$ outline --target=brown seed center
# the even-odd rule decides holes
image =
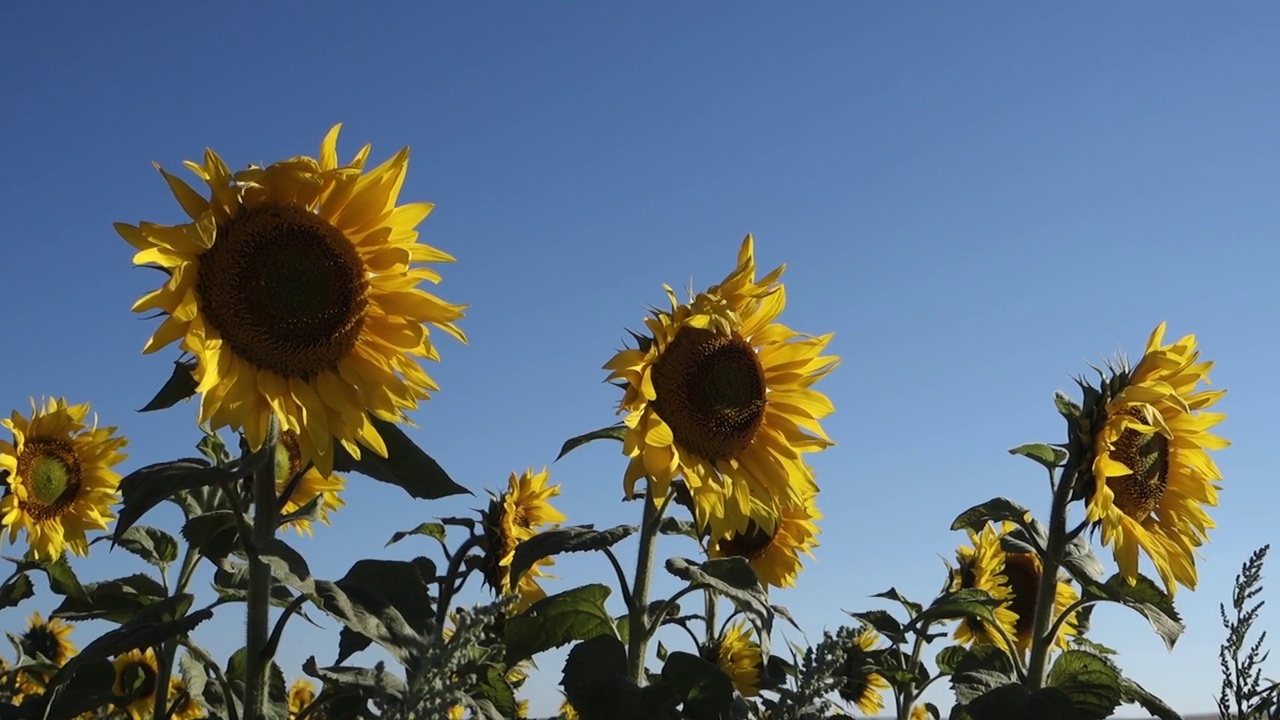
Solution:
[[[1127,515],[1136,520],[1141,521],[1157,508],[1168,483],[1169,451],[1168,439],[1159,433],[1145,434],[1133,429],[1125,429],[1111,450],[1112,457],[1132,470],[1131,474],[1107,479],[1107,485],[1112,488],[1115,495],[1114,503]],[[1135,408],[1124,411],[1136,419],[1146,423],[1146,418]]]
[[[680,329],[658,360],[653,370],[653,383],[656,396],[653,405],[658,415],[671,429],[674,437],[681,447],[707,459],[720,460],[737,456],[750,444],[763,419],[766,402],[766,386],[763,369],[754,349],[748,342],[736,335],[725,335],[699,328],[685,327]]]
[[[1030,638],[1033,631],[1035,610],[1041,579],[1041,572],[1032,553],[1010,553],[1006,556],[1004,572],[1011,592],[1009,600],[1009,607],[1018,617],[1015,627],[1015,638]]]
[[[719,541],[718,548],[722,556],[739,556],[751,560],[759,559],[770,546],[773,540],[773,535],[764,531],[757,523],[751,521],[745,533],[734,533]]]
[[[74,449],[67,441],[57,438],[35,437],[26,439],[18,458],[16,472],[27,490],[27,499],[20,503],[26,514],[39,521],[60,517],[76,499],[81,488],[81,466]]]
[[[55,665],[61,666],[68,659],[66,650],[53,630],[47,623],[42,623],[30,628],[21,635],[20,643],[23,654],[32,657],[42,656],[50,661]]]
[[[368,300],[368,284],[363,263],[351,241],[321,217],[296,205],[272,205],[243,210],[218,231],[218,238],[200,258],[196,284],[203,314],[236,354],[256,367],[274,371],[285,377],[309,379],[325,370],[332,369],[351,352],[361,331]]]

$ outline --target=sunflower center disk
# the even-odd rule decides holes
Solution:
[[[751,560],[759,558],[769,547],[773,539],[773,535],[764,531],[757,523],[751,522],[745,533],[734,533],[719,542],[719,549],[725,556],[739,556]]]
[[[1032,556],[1026,553],[1011,553],[1006,556],[1004,573],[1008,581],[1011,594],[1009,607],[1018,617],[1015,627],[1015,637],[1030,637],[1033,630],[1035,608],[1041,579],[1041,575]]]
[[[56,663],[63,658],[61,651],[62,647],[56,635],[44,625],[38,625],[29,629],[23,634],[21,642],[23,653],[33,657],[40,655]]]
[[[300,207],[285,205],[245,209],[219,231],[218,238],[200,260],[196,284],[204,315],[237,355],[259,368],[271,370],[285,377],[311,378],[324,370],[333,369],[353,348],[360,333],[368,300],[368,283],[362,261],[351,241],[321,217]]]
[[[685,327],[679,330],[654,367],[653,380],[656,397],[653,403],[656,412],[671,429],[675,440],[684,448],[705,458],[719,460],[736,456],[748,446],[762,422],[766,403],[766,387],[763,369],[754,350],[748,342],[735,335],[723,335],[699,328]]]
[[[1115,505],[1132,518],[1141,521],[1157,508],[1168,483],[1169,446],[1167,438],[1158,433],[1145,434],[1133,429],[1125,429],[1115,444],[1112,454],[1114,458],[1132,470],[1131,474],[1108,479],[1107,484],[1113,488]]]
[[[53,438],[31,438],[26,441],[18,460],[17,473],[22,479],[29,494],[25,509],[35,520],[44,520],[59,516],[75,499],[80,488],[80,466],[73,448],[64,441]]]

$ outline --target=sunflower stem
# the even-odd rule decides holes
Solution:
[[[1043,686],[1048,658],[1055,636],[1049,633],[1054,612],[1058,573],[1067,543],[1067,511],[1077,470],[1077,457],[1071,456],[1066,462],[1055,488],[1051,507],[1049,533],[1046,550],[1040,562],[1042,566],[1034,617],[1031,654],[1028,662],[1026,683],[1028,687],[1034,690]]]
[[[266,720],[270,659],[266,653],[269,641],[269,612],[270,590],[272,579],[270,569],[256,552],[248,553],[248,573],[245,694],[245,720]],[[273,415],[270,420],[267,439],[262,450],[268,454],[268,462],[252,476],[254,509],[251,543],[256,550],[266,547],[275,536],[277,516],[276,468],[275,456],[279,433],[279,422]]]
[[[169,716],[167,704],[169,683],[178,646],[177,640],[172,638],[163,643],[160,648],[159,667],[156,683],[157,690],[155,694],[153,709],[153,717],[157,720],[162,720]],[[194,544],[188,544],[185,552],[177,579],[171,595],[176,596],[185,592],[198,561],[197,551]]]
[[[652,496],[651,483],[645,494],[642,521],[640,532],[636,574],[632,588],[633,609],[629,617],[628,667],[631,678],[641,685],[645,685],[645,656],[650,635],[647,616],[649,583],[654,557],[654,544],[662,515],[670,496],[659,506]]]

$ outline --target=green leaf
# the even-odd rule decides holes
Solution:
[[[935,658],[935,663],[940,673],[948,675],[954,673],[958,662],[968,653],[967,649],[959,645],[953,645],[945,648],[939,652]]]
[[[195,394],[198,383],[193,374],[196,367],[196,360],[179,360],[174,362],[174,368],[170,377],[155,396],[138,412],[148,412],[168,408],[180,401],[191,397]]]
[[[898,592],[895,588],[891,588],[883,592],[871,595],[871,597],[887,599],[895,601],[902,605],[906,610],[909,617],[913,617],[919,614],[923,609],[923,605],[909,600]]]
[[[727,598],[761,630],[759,634],[762,640],[767,638],[772,626],[773,610],[768,601],[768,597],[746,559],[741,557],[730,557],[709,560],[701,564],[684,558],[669,558],[664,565],[670,574],[688,582],[694,588],[708,588]]]
[[[978,533],[989,522],[1000,522],[1006,520],[1011,520],[1020,523],[1025,523],[1029,517],[1029,510],[1020,504],[1003,497],[998,497],[966,510],[952,522],[951,530],[968,529]]]
[[[913,619],[905,629],[909,631],[935,621],[973,617],[989,622],[994,622],[993,610],[1001,603],[984,590],[973,588],[966,588],[958,591],[946,593],[940,596],[927,608]]]
[[[0,608],[16,607],[20,602],[33,596],[34,592],[33,584],[26,573],[17,573],[0,585]]]
[[[610,592],[607,586],[600,584],[589,584],[543,598],[519,615],[508,619],[505,632],[506,661],[512,665],[539,653],[578,640],[586,640],[602,634],[614,635],[613,619],[603,605]]]
[[[165,531],[150,526],[136,525],[129,528],[116,539],[116,544],[128,551],[140,557],[150,564],[160,567],[164,567],[177,560],[178,546],[176,539]]]
[[[201,427],[205,434],[196,446],[198,451],[215,465],[224,466],[231,462],[232,457],[220,436],[202,425]]]
[[[469,490],[455,482],[439,464],[408,437],[396,424],[370,416],[370,421],[382,438],[389,454],[385,459],[367,448],[362,449],[360,460],[355,459],[339,444],[335,444],[334,470],[338,472],[359,472],[373,479],[400,487],[414,498],[432,500],[460,494],[471,494]]]
[[[1168,649],[1172,650],[1178,638],[1185,629],[1170,597],[1152,580],[1143,575],[1138,575],[1133,586],[1121,574],[1117,573],[1103,583],[1076,577],[1081,581],[1084,597],[1109,600],[1123,604],[1144,615],[1158,635],[1163,639]]]
[[[636,526],[622,525],[598,532],[592,525],[582,525],[557,528],[544,531],[516,545],[510,567],[510,582],[514,585],[539,559],[564,553],[591,551],[598,551],[612,546],[637,531]]]
[[[1106,720],[1123,701],[1119,672],[1106,658],[1079,649],[1069,649],[1059,655],[1048,674],[1048,685],[1059,688],[1069,697],[1074,707],[1073,720]]]
[[[398,531],[393,534],[384,547],[397,543],[409,536],[414,535],[422,535],[434,538],[443,545],[446,538],[446,529],[444,524],[439,522],[424,522],[411,530],[405,531]]]
[[[568,654],[564,666],[561,684],[568,699],[583,720],[636,720],[641,699],[641,691],[636,682],[627,676],[627,651],[619,639],[610,634],[600,634],[577,644]],[[508,661],[512,661],[508,646]]]
[[[491,664],[485,664],[477,674],[477,681],[469,693],[473,699],[485,700],[491,703],[498,716],[502,718],[518,718],[520,714],[515,692],[503,669]]]
[[[44,694],[23,703],[23,716],[30,718],[72,718],[111,705],[115,697],[113,691],[116,676],[112,663],[103,657],[77,663],[70,671],[57,673],[48,683]]]
[[[991,689],[965,705],[965,710],[975,720],[1073,720],[1071,700],[1059,689],[1050,687],[1033,691],[1021,684],[1008,684]]]
[[[881,610],[870,610],[872,611],[854,612],[846,611],[846,614],[863,621],[895,644],[904,643],[906,638],[903,625],[887,611]]]
[[[1100,581],[1105,572],[1105,568],[1086,538],[1082,534],[1072,539],[1066,546],[1063,562],[1063,566],[1073,577],[1080,578],[1081,582],[1090,581]]]
[[[1008,452],[1013,455],[1019,455],[1029,458],[1051,470],[1058,468],[1069,455],[1065,450],[1045,444],[1037,443],[1031,443],[1012,448]]]
[[[236,510],[215,510],[191,517],[185,522],[181,530],[182,536],[204,557],[222,568],[226,566],[226,558],[234,551],[239,549],[239,531],[235,516]]]
[[[600,439],[612,439],[621,441],[625,435],[628,427],[619,423],[571,438],[565,442],[556,458],[557,461],[571,451],[589,442]]]
[[[119,488],[122,499],[113,537],[113,543],[118,543],[125,532],[153,507],[180,492],[193,490],[225,482],[230,483],[253,474],[265,461],[267,453],[257,452],[233,462],[227,468],[212,466],[205,460],[194,458],[150,465],[134,471],[121,480]]]
[[[660,522],[658,530],[660,534],[669,535],[680,535],[689,537],[698,540],[701,536],[697,531],[695,524],[688,520],[671,516],[664,516]]]
[[[1137,703],[1149,713],[1160,720],[1183,720],[1182,716],[1172,709],[1162,700],[1148,691],[1137,683],[1127,678],[1121,677],[1120,681],[1123,703]]]
[[[958,703],[965,704],[989,691],[1016,681],[1016,676],[1012,662],[1007,654],[994,645],[978,645],[968,649],[956,660],[951,682]]]
[[[319,668],[313,655],[304,662],[302,668],[305,674],[335,685],[359,688],[364,696],[382,699],[402,699],[408,693],[408,688],[403,681],[393,673],[387,672],[381,663],[375,669],[346,667],[333,667]]]
[[[273,660],[269,666],[267,687],[268,697],[266,720],[285,720],[288,714],[286,706],[287,699],[284,676],[278,665]],[[226,678],[239,697],[245,697],[245,690],[247,666],[247,651],[243,647],[235,651],[227,663]]]
[[[69,564],[65,553],[52,560],[21,559],[8,557],[3,558],[15,564],[15,572],[27,572],[33,570],[38,570],[44,573],[48,579],[50,590],[55,594],[80,598],[84,597],[85,591]]]
[[[357,603],[363,610],[380,618],[399,618],[423,638],[428,634],[434,617],[433,602],[427,583],[435,578],[435,565],[428,558],[417,558],[412,561],[365,559],[357,561],[336,584],[353,603]],[[367,647],[371,639],[366,638],[360,643],[348,638],[345,649],[341,647],[336,663],[341,664],[354,652]],[[358,635],[358,630],[343,628]]]
[[[248,594],[248,566],[244,563],[237,563],[228,562],[224,566],[220,566],[215,570],[213,580],[213,587],[218,596],[225,601],[246,601]],[[270,589],[270,604],[282,608],[288,606],[296,596],[287,586],[277,583],[272,583]]]
[[[81,595],[68,595],[60,605],[52,612],[50,616],[76,621],[91,619],[104,619],[118,623],[125,623],[132,619],[152,605],[166,598],[168,594],[163,586],[149,575],[135,574],[121,578],[85,585]]]
[[[692,720],[719,720],[728,716],[734,697],[734,686],[731,678],[714,663],[687,652],[673,652],[668,656],[661,673],[661,684],[671,689],[682,704],[682,716]]]

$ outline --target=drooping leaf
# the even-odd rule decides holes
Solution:
[[[945,648],[939,652],[935,658],[935,663],[940,673],[945,674],[949,674],[954,673],[958,663],[968,651],[963,646],[957,645],[953,645]]]
[[[979,532],[986,523],[991,522],[998,523],[1005,520],[1010,520],[1020,523],[1026,522],[1030,511],[1022,505],[1003,497],[998,497],[968,509],[961,514],[952,522],[951,531],[966,529]]]
[[[1069,649],[1059,655],[1048,673],[1048,684],[1061,690],[1069,697],[1074,707],[1073,720],[1106,720],[1123,701],[1120,675],[1113,664],[1105,658],[1080,649]]]
[[[658,532],[667,535],[682,535],[696,540],[700,538],[700,534],[697,531],[696,526],[692,521],[668,515],[663,517],[659,524]]]
[[[1040,443],[1031,443],[1012,448],[1008,452],[1013,455],[1020,455],[1028,458],[1051,470],[1061,466],[1069,454],[1064,449]]]
[[[627,676],[627,650],[613,634],[601,634],[581,642],[571,649],[565,661],[561,684],[569,701],[577,711],[582,720],[631,720],[637,717],[641,694],[639,686]]]
[[[689,652],[673,652],[668,657],[661,672],[661,683],[672,690],[682,704],[682,714],[691,720],[720,720],[729,716],[730,707],[734,698],[734,686],[731,678],[717,665]]]
[[[892,587],[885,591],[871,595],[871,597],[887,599],[895,601],[902,605],[907,612],[909,617],[913,617],[919,614],[923,609],[923,605],[909,600],[898,592],[895,588]]]
[[[344,576],[335,583],[353,603],[379,618],[396,615],[418,634],[424,637],[428,634],[434,615],[433,603],[427,583],[434,579],[435,567],[432,561],[423,557],[410,561],[367,559],[357,561]],[[341,638],[337,663],[342,663],[354,652],[364,649],[370,640],[349,626],[346,630],[346,643]],[[352,634],[365,638],[363,642],[353,639]]]
[[[700,563],[677,557],[667,559],[665,566],[669,573],[689,583],[696,588],[709,588],[727,598],[761,630],[761,640],[767,638],[772,626],[773,611],[755,573],[745,558],[739,557],[717,558]]]
[[[1062,566],[1075,578],[1084,578],[1094,581],[1100,581],[1105,573],[1105,568],[1086,538],[1081,534],[1070,541],[1066,547]]]
[[[85,585],[81,595],[68,595],[58,607],[52,611],[51,616],[75,621],[91,619],[104,619],[118,623],[125,623],[132,619],[152,605],[166,598],[168,594],[164,587],[149,575],[135,574],[121,578]]]
[[[227,482],[232,482],[250,475],[266,462],[266,453],[260,451],[234,461],[227,467],[212,466],[204,459],[194,458],[150,465],[134,471],[122,479],[119,488],[122,498],[112,542],[118,543],[123,534],[149,510],[177,493]]]
[[[313,655],[303,662],[302,668],[305,674],[323,681],[346,687],[359,688],[366,697],[401,699],[406,695],[408,689],[403,680],[385,669],[381,662],[376,668],[331,667],[319,668]]]
[[[33,584],[26,573],[17,573],[0,585],[0,609],[17,606],[20,602],[33,596],[34,592]]]
[[[895,644],[905,642],[906,637],[902,623],[885,610],[871,610],[869,611],[854,612],[846,611],[848,615],[863,621]]]
[[[233,563],[229,562],[224,567],[220,567],[215,570],[213,580],[213,587],[218,596],[224,600],[231,601],[246,601],[248,594],[248,564],[237,562]],[[282,608],[290,605],[295,596],[289,588],[279,583],[272,583],[269,592],[270,601],[271,605]]]
[[[603,604],[610,592],[609,587],[601,584],[589,584],[541,599],[521,614],[507,620],[505,636],[506,660],[511,665],[539,653],[578,640],[586,640],[602,634],[614,635],[613,620]]]
[[[194,396],[198,385],[193,373],[196,368],[196,360],[175,360],[172,374],[159,391],[139,412],[148,412],[171,407],[180,401]]]
[[[564,443],[556,458],[557,461],[571,451],[589,442],[600,439],[612,439],[621,441],[625,435],[627,428],[622,424],[616,424],[571,438]]]
[[[112,663],[103,657],[80,662],[67,673],[59,672],[49,681],[44,695],[23,705],[24,717],[72,718],[110,705],[114,699],[113,688],[116,677]]]
[[[225,567],[228,556],[239,547],[239,529],[234,510],[215,510],[193,516],[185,522],[181,530],[183,536],[201,555],[220,567]]]
[[[28,572],[32,570],[38,570],[45,574],[48,580],[50,590],[58,595],[80,598],[84,598],[85,590],[70,566],[65,553],[52,560],[46,559],[38,560],[6,557],[4,558],[15,565],[15,572]]]
[[[989,691],[1017,681],[1013,665],[1007,654],[996,646],[987,644],[966,649],[955,661],[951,682],[958,703],[965,704]]]
[[[1183,720],[1182,716],[1171,708],[1161,699],[1148,691],[1137,683],[1122,676],[1120,681],[1123,703],[1137,703],[1159,720]]]
[[[439,464],[416,444],[395,424],[371,416],[370,420],[386,445],[389,454],[384,458],[371,450],[363,447],[360,459],[355,459],[339,444],[335,444],[334,470],[340,472],[359,472],[373,479],[400,487],[414,498],[432,500],[459,494],[472,494],[464,487],[457,484]]]
[[[165,531],[150,526],[136,525],[124,531],[116,540],[116,544],[128,551],[140,557],[147,562],[158,567],[163,567],[177,560],[178,546],[176,539]]]
[[[393,534],[384,547],[397,543],[409,536],[414,535],[422,535],[434,538],[439,542],[443,544],[446,537],[446,529],[444,524],[439,522],[424,522],[411,530],[405,531],[398,531]]]
[[[1146,617],[1154,630],[1164,641],[1168,649],[1172,650],[1178,638],[1185,629],[1170,597],[1152,580],[1143,575],[1138,575],[1133,586],[1118,572],[1104,583],[1077,577],[1081,582],[1084,597],[1111,600],[1132,608]]]
[[[636,526],[620,525],[606,530],[596,531],[592,525],[581,525],[556,528],[543,531],[516,546],[510,567],[510,582],[514,584],[540,559],[564,553],[591,551],[598,551],[612,546],[637,531]]]
[[[926,608],[909,623],[906,629],[910,630],[934,621],[972,617],[988,622],[994,622],[993,609],[1000,605],[1000,601],[993,598],[986,591],[975,588],[966,588],[958,591],[945,593],[937,598],[930,606]]]

